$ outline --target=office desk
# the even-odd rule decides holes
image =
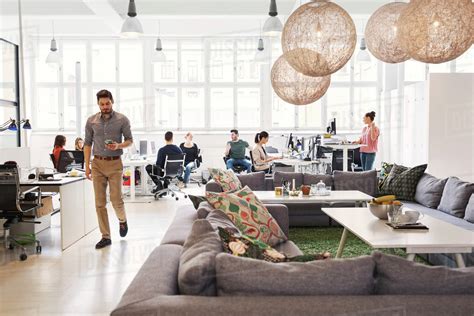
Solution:
[[[64,177],[64,175],[54,175],[59,181],[24,181],[20,183],[23,187],[35,186],[39,186],[43,192],[58,192],[60,196],[61,237],[61,249],[65,250],[98,226],[97,217],[95,209],[94,194],[92,182],[83,177]]]
[[[142,160],[144,159],[131,160],[123,160],[123,164],[124,168],[127,167],[131,167],[132,171],[130,175],[130,202],[135,200],[136,195],[135,178],[135,167],[140,167],[141,179],[141,191],[144,196],[148,190],[148,184],[147,186],[148,175],[145,169],[146,165],[156,163],[150,159]]]
[[[343,151],[343,171],[348,171],[348,150],[352,150],[367,145],[355,144],[323,144],[323,146],[328,147],[329,147],[335,150],[339,150],[342,149]]]

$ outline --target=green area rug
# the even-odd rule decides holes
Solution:
[[[342,234],[343,228],[333,227],[295,227],[290,229],[289,235],[291,240],[295,243],[304,254],[315,254],[327,251],[331,253],[331,258],[335,257]],[[342,257],[345,258],[355,257],[363,255],[369,255],[375,250],[351,233],[349,233],[343,253]],[[390,254],[406,257],[406,252],[402,249],[379,249],[379,251]],[[423,259],[418,257],[414,258],[417,262],[426,263]]]

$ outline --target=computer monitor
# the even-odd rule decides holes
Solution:
[[[151,147],[151,153],[154,155],[156,155],[157,151],[156,149],[156,145],[155,141],[151,141],[150,143]]]
[[[331,134],[336,135],[336,118],[335,118],[330,122]]]
[[[84,169],[84,152],[82,151],[75,151],[65,150],[60,152],[59,160],[57,164],[57,168],[58,172],[64,173],[73,169]]]
[[[147,156],[148,142],[147,140],[140,140],[140,156]]]
[[[286,144],[286,148],[289,149],[289,148],[294,149],[295,147],[292,134],[291,132],[288,137],[287,143]]]

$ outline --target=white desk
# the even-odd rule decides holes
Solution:
[[[264,203],[271,204],[287,204],[310,203],[323,203],[327,204],[344,203],[354,203],[356,207],[364,203],[372,200],[371,196],[359,191],[331,191],[331,194],[327,196],[314,196],[316,195],[305,196],[301,194],[298,196],[276,196],[274,191],[254,191],[254,193],[257,197],[260,200]]]
[[[97,215],[96,215],[94,194],[92,182],[82,177],[68,177],[60,178],[64,175],[54,175],[60,181],[25,181],[20,184],[25,187],[32,186],[40,186],[41,190],[45,192],[59,192],[60,196],[61,237],[61,249],[64,250],[89,233],[98,226]]]
[[[348,171],[348,150],[352,150],[367,145],[353,144],[323,144],[323,146],[332,148],[333,149],[338,150],[342,149],[343,151],[343,171]]]
[[[387,226],[385,220],[380,220],[373,216],[368,208],[321,208],[325,213],[344,227],[344,229],[336,256],[336,258],[340,258],[345,245],[348,230],[373,248],[405,248],[408,255],[407,260],[414,260],[415,254],[438,253],[454,253],[458,267],[466,266],[460,253],[471,253],[474,246],[474,232],[464,229],[438,219],[426,215],[419,221],[429,228],[429,231],[421,230],[394,230]]]
[[[135,201],[136,194],[135,179],[135,167],[140,167],[141,179],[141,191],[143,195],[148,191],[147,178],[148,176],[145,168],[148,164],[152,164],[155,162],[150,159],[142,160],[144,159],[138,159],[136,160],[123,160],[123,164],[124,168],[127,167],[131,167],[132,171],[130,175],[130,201]]]

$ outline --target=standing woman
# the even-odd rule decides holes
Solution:
[[[84,141],[81,137],[77,137],[75,141],[75,150],[78,151],[83,151]]]
[[[57,135],[55,138],[53,151],[52,153],[54,157],[54,165],[56,168],[60,157],[60,152],[64,150],[65,150],[64,147],[66,143],[66,137],[62,135]]]
[[[185,153],[185,165],[184,178],[183,180],[186,186],[189,183],[190,175],[193,169],[195,169],[199,166],[196,165],[196,160],[200,159],[199,156],[199,149],[197,144],[193,143],[193,136],[191,132],[188,132],[185,136],[185,142],[181,143],[180,147],[183,153]]]
[[[373,110],[372,112],[366,113],[363,119],[364,124],[366,124],[362,131],[362,134],[359,139],[356,143],[366,146],[360,146],[360,151],[362,167],[364,171],[372,170],[378,148],[378,140],[380,133],[379,128],[375,125],[374,121],[376,113]]]
[[[255,139],[255,145],[251,153],[255,171],[265,171],[265,173],[270,173],[270,162],[280,158],[276,157],[269,157],[264,147],[264,145],[269,141],[269,134],[265,131],[256,134]]]

